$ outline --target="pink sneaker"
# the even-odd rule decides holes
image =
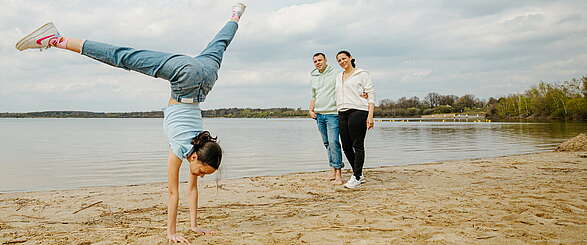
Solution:
[[[236,18],[237,20],[241,20],[240,19],[244,12],[246,8],[246,5],[242,3],[238,3],[233,6],[232,7],[232,18]]]
[[[20,40],[16,45],[16,49],[22,51],[28,49],[40,49],[44,48],[46,49],[50,47],[49,43],[51,40],[61,37],[57,29],[52,22],[50,22],[40,27]]]

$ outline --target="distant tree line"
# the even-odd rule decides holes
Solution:
[[[429,93],[422,99],[416,96],[399,98],[398,100],[384,99],[377,105],[374,113],[376,117],[419,117],[423,115],[455,113],[471,113],[484,114],[489,118],[495,120],[515,120],[519,119],[536,120],[587,120],[587,76],[579,79],[574,79],[560,83],[553,83],[541,82],[536,86],[529,89],[523,93],[513,94],[498,98],[480,99],[470,94],[461,96],[451,95],[444,95],[434,92]],[[46,111],[44,112],[14,113],[0,113],[0,117],[9,118],[163,118],[163,111],[113,113],[78,111]],[[263,109],[241,108],[223,108],[223,109],[202,110],[203,117],[248,118],[269,118],[308,117],[308,111],[300,108],[277,108]]]
[[[163,111],[138,112],[107,113],[103,112],[73,111],[45,111],[43,112],[11,113],[0,113],[0,118],[163,118]],[[300,108],[280,108],[262,109],[240,108],[230,108],[226,109],[202,110],[203,117],[215,117],[238,118],[274,118],[297,117],[305,117],[308,115],[308,111]]]
[[[483,112],[486,105],[486,102],[470,94],[464,95],[460,97],[455,95],[443,95],[433,92],[429,93],[422,99],[416,96],[408,98],[409,97],[403,97],[395,101],[391,99],[385,99],[380,102],[375,111],[375,116],[382,117],[418,117],[422,115],[441,114],[448,113]]]
[[[205,117],[214,117],[237,118],[275,118],[298,117],[305,117],[308,115],[308,111],[300,108],[277,108],[263,109],[241,108],[229,108],[227,109],[223,109],[203,110],[202,114],[204,118]]]
[[[494,100],[490,101],[487,107],[487,116],[496,119],[543,119],[566,120],[587,120],[587,77],[583,77],[579,79],[573,79],[560,83],[554,83],[540,82],[538,85],[527,90],[524,93],[514,94]]]
[[[138,112],[127,112],[113,113],[99,112],[77,111],[45,111],[41,112],[14,113],[0,113],[0,118],[163,118],[163,111]]]
[[[520,119],[533,120],[587,120],[587,76],[579,79],[575,78],[561,83],[547,82],[541,82],[536,86],[529,89],[523,93],[510,95],[498,98],[480,99],[470,94],[459,97],[454,95],[443,95],[433,92],[429,93],[422,99],[416,96],[412,97],[403,97],[397,100],[385,99],[376,107],[375,116],[382,117],[418,117],[424,115],[452,113],[485,113],[487,118],[498,120],[516,120]]]

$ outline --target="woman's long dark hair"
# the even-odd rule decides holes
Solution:
[[[341,55],[339,54],[344,54],[349,57],[352,57],[350,53],[351,52],[349,52],[345,50],[341,50],[343,51],[339,51],[336,56]],[[355,59],[353,57],[351,60],[351,64],[354,69],[356,67],[355,63]]]
[[[198,155],[198,160],[214,168],[214,169],[218,169],[220,165],[222,157],[222,150],[220,146],[217,142],[217,137],[212,137],[208,131],[203,131],[194,138],[191,143],[193,146],[189,153],[188,152],[187,157],[190,157],[194,153]]]

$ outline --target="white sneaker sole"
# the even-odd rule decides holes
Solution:
[[[19,41],[17,43],[15,46],[19,51],[22,51],[26,49],[25,45],[30,42],[35,42],[35,38],[44,34],[52,33],[51,32],[51,31],[54,27],[53,23],[49,22],[38,28],[23,38]],[[43,47],[38,47],[41,48]]]
[[[346,184],[345,183],[344,187],[349,189],[353,189],[358,188],[362,185],[361,184],[354,186],[350,186]]]

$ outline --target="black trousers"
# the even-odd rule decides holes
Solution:
[[[355,176],[358,181],[362,173],[365,158],[364,141],[366,135],[367,129],[366,121],[368,116],[368,111],[350,109],[350,110],[339,112],[339,123],[341,142],[344,153],[352,168],[354,177]]]

